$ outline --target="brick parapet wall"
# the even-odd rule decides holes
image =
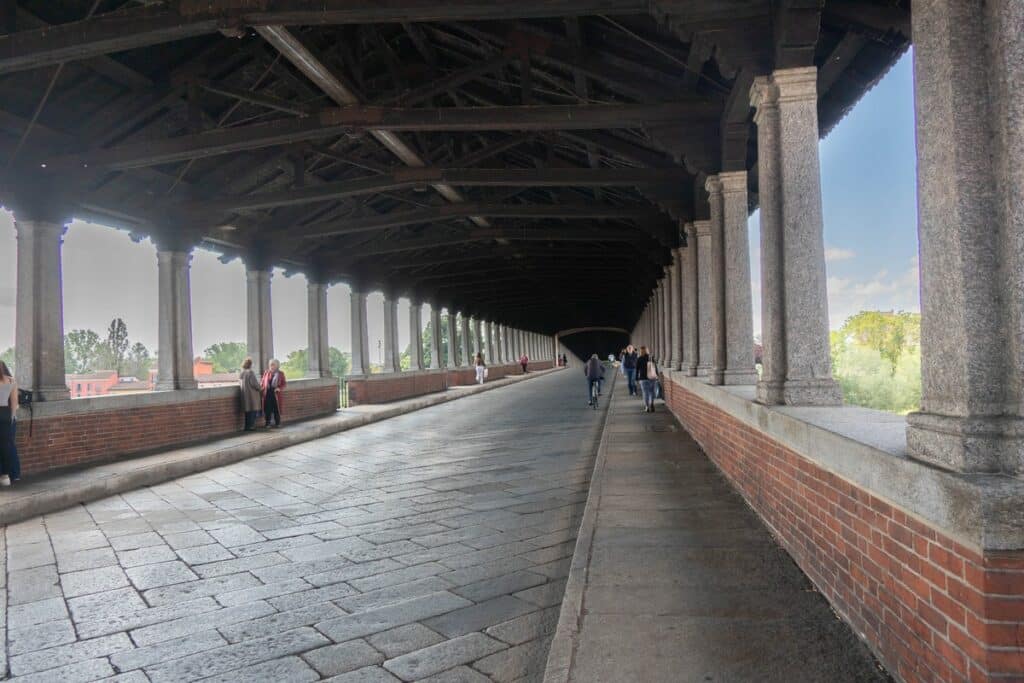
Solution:
[[[157,392],[127,396],[113,396],[36,404],[30,430],[29,413],[25,410],[20,411],[17,441],[23,476],[56,469],[111,461],[122,457],[184,446],[226,436],[241,430],[243,423],[239,391],[231,386],[175,392]],[[285,390],[283,422],[292,422],[328,414],[337,411],[339,396],[337,380],[293,380]]]
[[[443,391],[450,387],[470,385],[476,383],[475,368],[464,368],[402,372],[353,377],[347,379],[349,405],[375,404],[386,403]],[[489,365],[487,382],[513,375],[523,374],[519,364]],[[530,362],[529,370],[549,369],[553,367],[553,362]]]
[[[775,534],[783,546],[842,617],[864,638],[890,672],[905,681],[1024,681],[1024,550],[981,551],[970,547],[870,491],[836,475],[668,378],[664,383],[667,403],[678,419]]]

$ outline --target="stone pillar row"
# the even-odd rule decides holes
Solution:
[[[70,219],[53,206],[38,202],[14,204],[17,257],[16,377],[20,387],[33,391],[36,401],[50,401],[70,398],[65,379],[62,279],[62,243]],[[193,353],[190,278],[192,245],[173,239],[157,243],[159,330],[159,355],[156,385],[157,390],[189,390],[198,386],[193,373]],[[471,366],[476,352],[481,351],[489,363],[512,363],[524,352],[535,359],[548,358],[538,335],[495,323],[461,315],[461,336],[457,312],[450,308],[445,325],[448,339],[447,358],[442,358],[441,306],[432,305],[430,316],[433,331],[430,368]],[[246,263],[247,352],[257,373],[264,372],[274,354],[271,286],[272,270],[268,260],[256,256]],[[310,276],[307,290],[308,316],[307,378],[331,377],[328,332],[327,292],[330,284],[314,274]],[[366,312],[367,288],[362,282],[353,282],[350,297],[351,319],[352,375],[369,374],[371,357]],[[399,372],[401,350],[398,345],[397,293],[385,292],[385,372]],[[422,347],[422,304],[414,300],[410,310],[411,370],[426,370]]]

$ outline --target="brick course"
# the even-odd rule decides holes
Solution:
[[[402,372],[383,375],[374,375],[369,378],[357,378],[347,380],[349,405],[372,404],[385,403],[443,391],[452,386],[470,385],[475,383],[475,368],[459,368],[445,371]],[[522,374],[521,367],[517,364],[488,366],[488,382],[512,375]],[[530,362],[528,367],[531,371],[553,368],[553,361]]]
[[[847,622],[864,638],[892,674],[905,681],[1024,681],[1024,551],[980,552],[956,541],[883,500],[820,467],[666,378],[664,383],[668,407],[763,520],[809,578]]]
[[[34,418],[31,430],[27,420],[19,419],[17,441],[23,474],[30,475],[60,468],[111,461],[121,457],[183,446],[229,435],[242,430],[243,422],[239,394],[210,388],[193,393],[211,392],[209,398],[158,405],[132,405],[132,397],[111,397],[107,408]],[[286,390],[284,422],[292,422],[332,413],[338,408],[338,385],[303,387],[301,382],[292,382]]]

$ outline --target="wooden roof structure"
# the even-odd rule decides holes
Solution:
[[[351,279],[524,328],[545,331],[593,323],[630,328],[679,238],[679,222],[707,216],[702,181],[718,171],[749,170],[752,208],[756,203],[756,144],[748,93],[753,79],[776,68],[817,65],[820,127],[826,133],[885,72],[910,44],[909,0],[98,0],[1,0],[0,20],[0,200],[10,206],[34,196],[64,203],[75,216],[125,228],[163,244],[207,245],[224,253],[332,280]]]

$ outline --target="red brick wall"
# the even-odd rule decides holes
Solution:
[[[671,381],[664,382],[669,408],[771,529],[793,558],[840,614],[865,638],[890,672],[907,681],[1024,681],[1024,551],[980,553],[955,541],[882,500],[827,471]]]
[[[444,372],[435,371],[415,372],[385,375],[375,375],[370,379],[349,379],[348,383],[349,405],[372,404],[384,403],[443,391],[452,386],[470,385],[475,383],[475,368],[460,368]],[[495,365],[488,368],[488,381],[492,381],[512,375],[522,374],[521,367],[517,365]],[[530,363],[529,367],[532,371],[553,367],[550,361],[546,363]]]
[[[210,397],[185,402],[156,405],[133,405],[133,397],[108,397],[98,409],[34,419],[31,430],[27,419],[19,418],[17,442],[23,473],[29,475],[52,469],[113,460],[123,456],[178,447],[236,433],[244,426],[238,393],[216,389],[190,391],[201,396],[203,392],[210,392]],[[285,391],[285,410],[281,417],[285,423],[333,413],[338,407],[338,385],[303,387],[301,382],[293,382]],[[41,404],[36,409],[37,413],[51,408]]]

